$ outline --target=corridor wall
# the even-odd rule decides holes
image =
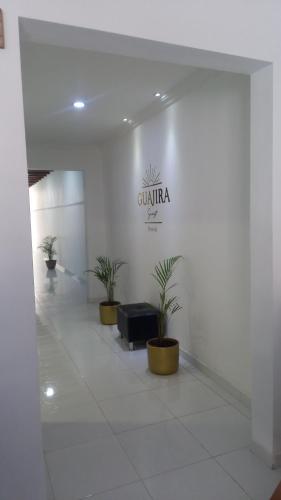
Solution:
[[[87,267],[86,250],[84,185],[83,172],[79,171],[54,171],[30,188],[30,199],[33,254],[41,251],[38,246],[46,235],[51,235],[56,236],[57,240],[55,246],[57,253],[56,257],[59,264],[79,277],[85,278],[84,272]]]
[[[83,172],[84,180],[85,216],[86,252],[87,260],[87,264],[85,268],[93,268],[97,255],[105,255],[108,251],[108,228],[106,212],[106,206],[109,200],[105,197],[103,172],[101,154],[99,148],[94,146],[91,147],[65,146],[63,144],[55,146],[46,144],[29,144],[27,152],[29,169],[53,169],[57,171],[64,170],[72,171],[78,170]],[[88,282],[88,297],[90,301],[98,300],[103,296],[104,292],[103,288],[90,273],[87,278]]]
[[[181,285],[176,290],[184,309],[174,316],[169,326],[169,333],[178,338],[182,349],[194,357],[245,395],[250,396],[250,252],[249,229],[250,177],[250,82],[247,76],[219,73],[194,87],[193,91],[152,118],[133,129],[123,136],[106,143],[103,150],[104,165],[109,199],[110,247],[113,255],[123,259],[129,263],[121,281],[120,292],[125,300],[158,302],[157,290],[151,276],[154,264],[160,259],[177,254],[183,255],[184,261],[179,265],[175,281]],[[150,180],[151,188],[144,188],[143,180]],[[163,190],[161,197],[157,191],[159,187]]]

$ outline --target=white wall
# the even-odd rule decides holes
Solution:
[[[86,252],[85,221],[84,184],[83,172],[75,171],[55,171],[30,188],[30,200],[33,253],[41,252],[38,246],[46,236],[50,235],[58,237],[54,247],[57,252],[56,258],[58,263],[79,277],[85,278],[84,272],[87,267]]]
[[[177,290],[185,309],[175,316],[170,326],[170,333],[180,340],[181,348],[190,353],[246,395],[250,396],[250,244],[249,237],[250,167],[249,136],[250,132],[250,79],[246,76],[219,73],[155,117],[136,128],[129,134],[104,146],[104,159],[107,172],[107,184],[109,188],[111,232],[110,248],[114,256],[123,258],[128,262],[120,292],[124,292],[127,300],[152,300],[157,304],[156,288],[150,275],[155,263],[164,257],[180,254],[184,256],[184,263],[179,265],[177,279],[181,285]],[[168,186],[171,202],[158,207],[164,224],[157,226],[158,232],[149,231],[149,226],[144,224],[146,208],[138,207],[138,192],[142,191],[141,180],[150,164],[160,170],[163,186]]]
[[[52,8],[43,0],[32,1],[28,0],[2,0],[5,22],[6,49],[0,51],[1,97],[0,132],[1,168],[3,173],[0,188],[1,212],[10,216],[1,218],[1,236],[5,244],[1,246],[1,282],[5,292],[1,299],[1,369],[3,374],[0,378],[1,400],[0,424],[1,434],[1,475],[0,480],[1,496],[7,500],[41,500],[45,498],[42,468],[42,452],[39,421],[39,403],[35,335],[30,231],[21,81],[18,17],[38,19],[145,39],[173,44],[173,51],[188,64],[199,64],[201,51],[206,65],[210,54],[220,69],[227,63],[231,67],[235,56],[265,60],[273,63],[272,86],[260,88],[253,86],[253,104],[270,102],[270,114],[268,118],[272,127],[272,134],[265,134],[263,140],[270,152],[264,159],[263,168],[268,172],[274,187],[271,200],[258,193],[252,216],[261,205],[272,212],[269,221],[270,240],[265,233],[268,248],[266,262],[259,256],[260,284],[267,283],[269,301],[261,305],[266,318],[271,310],[271,321],[258,326],[258,336],[253,328],[253,340],[259,343],[261,337],[269,339],[269,350],[264,356],[261,350],[253,359],[254,365],[267,364],[273,369],[275,380],[264,371],[256,384],[256,399],[262,401],[264,392],[269,394],[268,417],[264,422],[259,411],[254,414],[255,423],[261,425],[255,439],[274,463],[281,450],[280,399],[280,367],[281,343],[280,334],[281,274],[280,270],[281,240],[281,142],[281,60],[280,27],[281,5],[278,0],[245,1],[241,0],[215,0],[203,3],[195,0],[167,2],[163,10],[163,0],[148,2],[136,0],[106,0],[102,3],[97,0],[84,0],[82,10],[80,3],[73,0],[57,0]],[[258,291],[253,288],[252,302],[256,302]],[[166,46],[163,52],[165,61],[171,48]],[[17,315],[11,316],[10,310],[17,310]],[[11,285],[11,274],[16,277]],[[257,167],[253,160],[252,171]],[[270,419],[274,426],[268,424]]]
[[[45,491],[40,419],[38,362],[36,341],[31,239],[24,128],[19,49],[18,26],[14,17],[5,21],[5,30],[9,47],[0,53],[1,95],[0,137],[0,166],[2,175],[0,200],[1,218],[1,253],[0,266],[2,289],[0,307],[0,398],[1,402],[0,419],[0,498],[4,500],[45,500]],[[9,99],[9,92],[13,93],[13,99]]]
[[[55,147],[48,145],[29,145],[28,152],[28,166],[32,169],[54,169],[58,172],[60,170],[82,170],[84,179],[85,214],[86,252],[87,268],[92,268],[95,263],[96,256],[107,254],[108,250],[108,230],[106,214],[106,205],[108,200],[104,195],[104,182],[101,155],[98,147],[64,147],[63,145]],[[89,273],[88,278],[88,294],[89,300],[96,300],[102,297],[104,293],[100,284]]]

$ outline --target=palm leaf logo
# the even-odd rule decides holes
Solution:
[[[152,167],[151,163],[149,167],[149,168],[146,169],[146,171],[145,175],[142,180],[142,185],[143,189],[157,185],[163,184],[162,183],[160,180],[160,172],[155,169],[157,168]]]

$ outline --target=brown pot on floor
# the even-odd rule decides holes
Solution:
[[[167,375],[175,373],[178,371],[179,363],[179,343],[176,339],[170,338],[164,337],[166,338],[157,338],[151,339],[147,342],[148,362],[149,368],[152,373],[163,375]]]
[[[50,259],[45,261],[46,263],[47,268],[50,270],[51,270],[55,269],[56,265],[56,260]]]
[[[104,301],[99,304],[100,318],[101,323],[105,325],[112,325],[117,324],[117,306],[121,303],[117,301],[111,302]]]

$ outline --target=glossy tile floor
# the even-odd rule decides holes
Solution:
[[[270,471],[250,450],[250,419],[247,409],[213,382],[183,360],[178,374],[168,377],[154,376],[147,371],[146,350],[140,349],[129,353],[126,343],[120,340],[116,327],[106,327],[99,324],[97,306],[86,302],[85,286],[66,274],[57,271],[47,272],[41,260],[35,267],[35,278],[41,389],[42,429],[45,454],[48,500],[151,500],[267,500],[281,478],[281,471]]]

